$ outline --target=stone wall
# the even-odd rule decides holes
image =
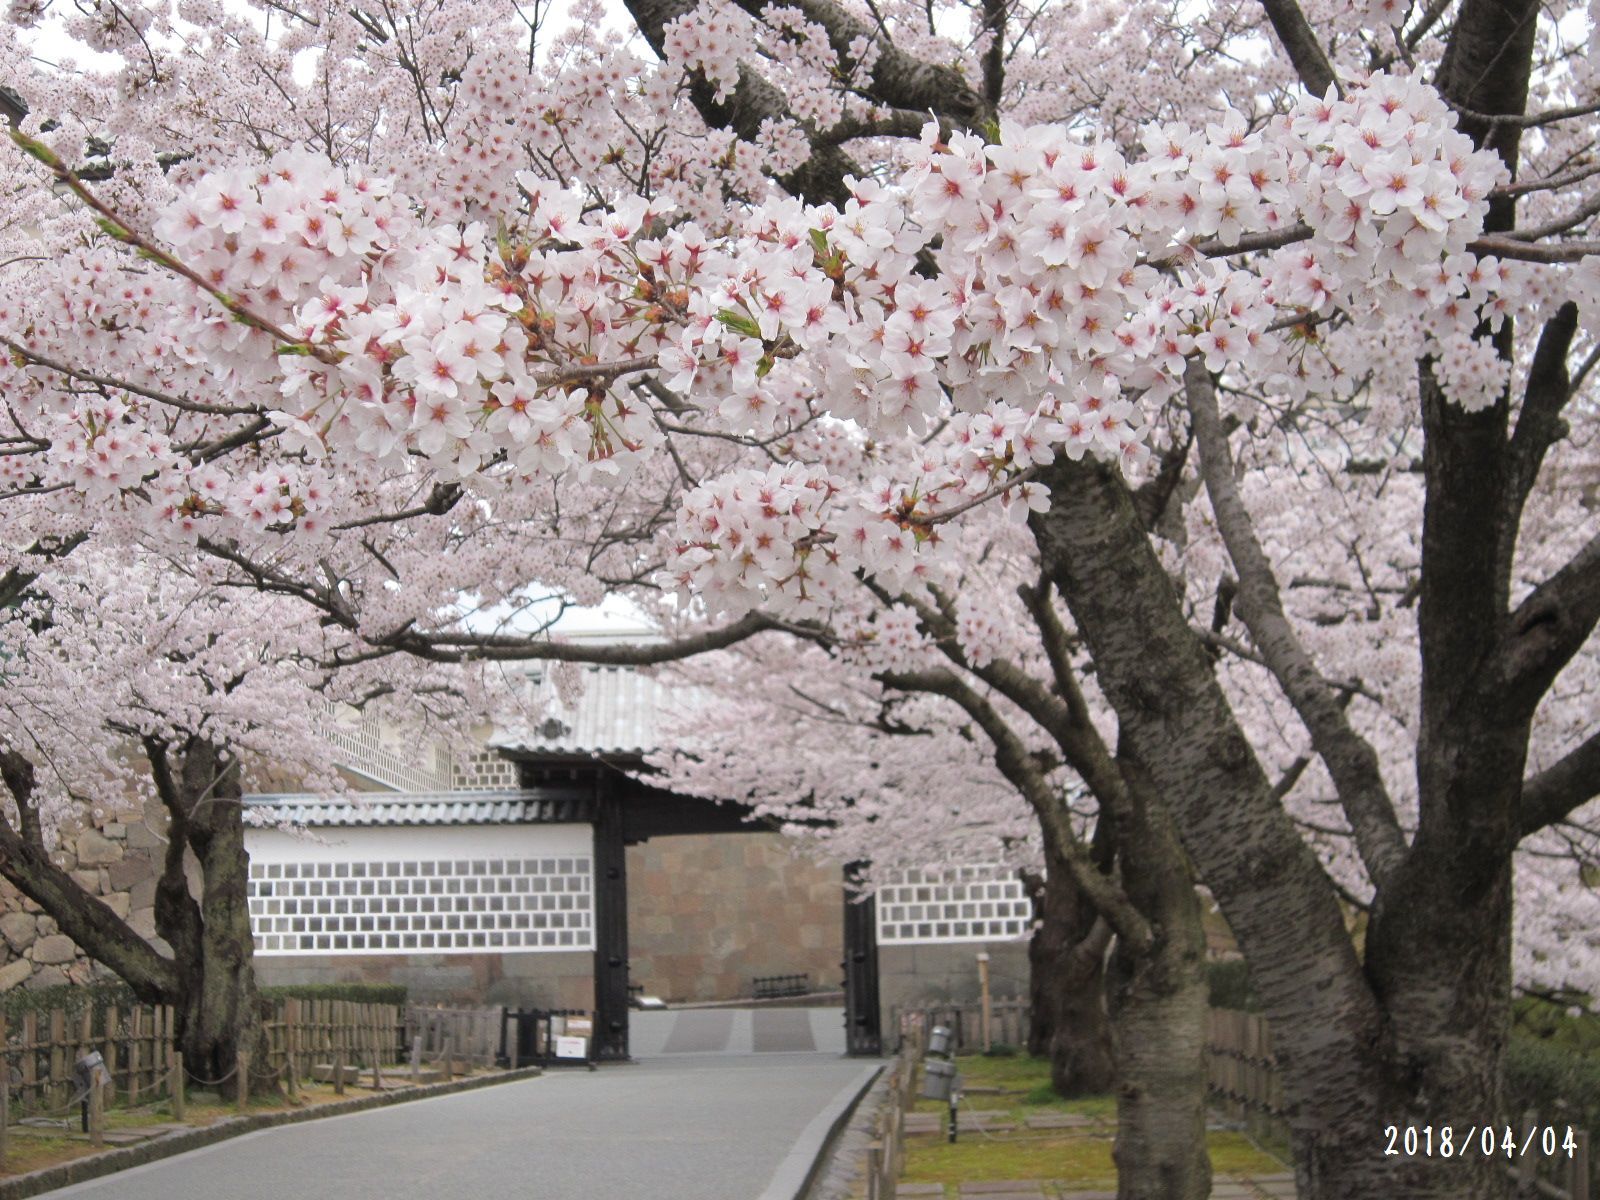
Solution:
[[[118,812],[96,825],[62,832],[53,860],[145,937],[155,939],[154,902],[156,880],[165,845],[165,816],[159,804],[152,803],[148,810],[130,809]],[[107,970],[90,960],[34,902],[19,893],[8,883],[0,879],[0,992],[16,987],[39,988],[114,978]]]
[[[755,976],[808,974],[813,985],[828,990],[838,985],[842,952],[842,876],[838,865],[814,863],[791,853],[792,842],[773,832],[658,837],[627,850],[631,982],[669,1001],[733,999],[750,995]]]

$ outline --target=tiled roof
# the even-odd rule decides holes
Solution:
[[[246,813],[260,824],[293,824],[305,826],[406,826],[508,824],[583,822],[593,820],[592,802],[586,794],[545,789],[490,792],[362,793],[361,798],[282,794],[245,797]]]
[[[541,755],[638,755],[657,748],[659,717],[666,705],[682,700],[652,674],[625,667],[586,666],[583,670],[583,692],[571,707],[561,701],[548,670],[529,674],[529,711],[544,714],[526,727],[500,730],[488,744],[520,758]]]

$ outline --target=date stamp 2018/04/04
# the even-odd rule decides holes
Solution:
[[[1508,1125],[1483,1125],[1461,1126],[1443,1125],[1403,1126],[1389,1125],[1384,1128],[1384,1156],[1459,1158],[1474,1154],[1511,1160],[1532,1156],[1571,1159],[1578,1150],[1577,1134],[1572,1126],[1534,1125],[1520,1130]]]

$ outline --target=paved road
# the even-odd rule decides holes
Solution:
[[[536,1079],[257,1133],[116,1175],[47,1194],[101,1200],[283,1200],[286,1196],[345,1200],[792,1200],[836,1108],[860,1087],[874,1066],[820,1052],[729,1056],[679,1055],[594,1071],[558,1070]]]
[[[796,1008],[717,1008],[636,1011],[630,1014],[630,1049],[635,1058],[646,1059],[683,1054],[702,1055],[824,1051],[842,1055],[846,1051],[843,1009],[838,1007]]]

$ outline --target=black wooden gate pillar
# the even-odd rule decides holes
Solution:
[[[855,899],[865,863],[848,863],[844,870],[844,919],[843,924],[845,1013],[847,1053],[852,1056],[878,1057],[882,1054],[875,898]]]
[[[626,857],[620,799],[608,774],[603,772],[597,780],[597,802],[594,822],[595,1012],[597,1057],[602,1060],[623,1061],[629,1059],[628,952]]]

